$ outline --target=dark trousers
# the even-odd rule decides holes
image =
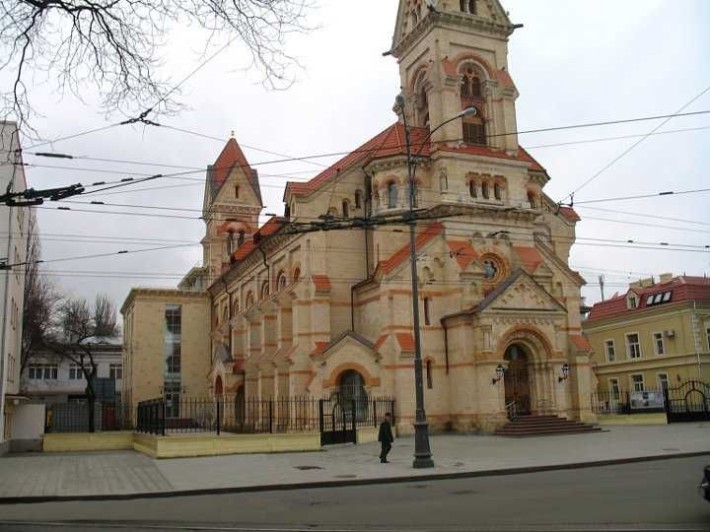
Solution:
[[[381,442],[381,450],[380,459],[383,463],[387,460],[387,456],[390,451],[392,447],[392,446],[391,442],[388,442],[385,441]]]

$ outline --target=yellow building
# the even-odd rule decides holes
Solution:
[[[263,208],[258,177],[233,137],[207,172],[203,217],[206,222],[203,269],[191,271],[180,286],[186,290],[207,287],[209,307],[204,317],[208,365],[206,383],[216,393],[228,392],[246,397],[329,396],[340,389],[396,398],[396,420],[400,432],[411,432],[414,415],[414,349],[411,276],[408,239],[409,187],[406,138],[415,157],[416,271],[419,293],[427,418],[434,429],[491,431],[507,422],[507,413],[556,414],[583,421],[594,421],[589,399],[593,388],[589,346],[582,335],[579,307],[582,278],[567,266],[578,217],[572,209],[556,206],[542,190],[551,177],[517,142],[515,108],[517,91],[507,65],[507,42],[515,27],[498,1],[439,2],[436,10],[427,9],[424,2],[400,1],[391,54],[398,60],[404,106],[396,105],[397,122],[306,183],[288,183],[284,194],[285,214],[258,228],[258,217]],[[158,357],[146,371],[159,380],[162,368],[160,328],[135,318],[142,302],[129,299],[123,309],[134,341],[125,354],[137,366],[139,358]],[[437,127],[472,106],[477,112]],[[323,231],[335,224],[349,229]],[[559,379],[568,368],[569,379]],[[152,345],[150,353],[140,346]]]
[[[594,305],[583,325],[584,332],[594,350],[593,361],[599,392],[616,401],[623,392],[663,389],[676,386],[689,380],[698,380],[707,382],[710,378],[710,279],[703,277],[677,276],[662,274],[658,283],[651,278],[631,283],[627,292]]]

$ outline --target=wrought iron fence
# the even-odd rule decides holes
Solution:
[[[59,433],[72,432],[90,432],[89,414],[90,408],[88,401],[73,401],[66,403],[55,403],[47,406],[45,424],[45,432]],[[132,429],[132,415],[130,405],[118,401],[114,402],[96,402],[94,404],[94,431],[104,431],[127,430]]]
[[[592,394],[591,400],[592,404],[592,409],[595,414],[622,414],[620,415],[648,412],[660,412],[664,410],[663,389],[648,389],[641,391],[596,392]]]
[[[306,396],[286,397],[273,399],[246,398],[242,395],[226,395],[214,397],[184,397],[170,399],[162,398],[139,402],[137,409],[136,431],[151,434],[212,432],[219,435],[223,432],[234,433],[265,433],[316,432],[322,430],[322,402],[339,403],[342,414],[350,424],[354,416],[356,427],[376,427],[388,411],[394,416],[394,400],[389,398],[343,398],[336,396],[321,400]]]

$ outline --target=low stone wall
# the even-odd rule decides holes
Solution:
[[[597,424],[601,426],[626,425],[663,425],[667,424],[667,418],[665,413],[638,413],[640,414],[622,415],[615,414],[601,415],[601,414],[597,416]]]
[[[263,434],[222,434],[218,436],[214,434],[183,434],[160,436],[140,434],[136,433],[134,439],[134,449],[155,458],[168,458],[210,456],[236,454],[317,451],[321,449],[319,433]]]
[[[43,446],[43,452],[74,452],[122,450],[128,450],[133,449],[133,431],[112,431],[110,432],[84,433],[49,433],[44,435]]]
[[[375,427],[369,427],[365,428],[357,428],[357,444],[376,442],[378,438],[379,430]]]

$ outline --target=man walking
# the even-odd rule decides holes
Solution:
[[[381,450],[380,459],[381,463],[388,463],[387,456],[392,447],[392,443],[394,440],[391,423],[391,416],[389,412],[384,415],[384,419],[380,425],[379,430],[378,440],[381,444]]]

